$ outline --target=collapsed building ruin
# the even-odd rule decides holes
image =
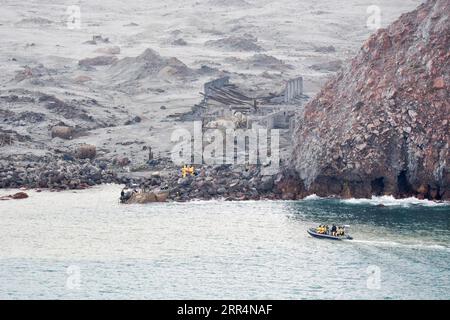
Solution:
[[[249,129],[277,129],[279,134],[279,145],[281,158],[287,158],[290,153],[292,145],[292,141],[291,137],[295,126],[294,121],[296,112],[304,105],[308,98],[303,92],[303,77],[297,77],[289,80],[284,84],[284,88],[277,93],[271,93],[255,96],[251,96],[236,84],[231,83],[230,78],[226,76],[205,83],[200,94],[203,98],[200,103],[195,105],[190,112],[181,114],[175,114],[171,116],[183,121],[201,121],[203,132],[212,129]]]
[[[206,128],[218,126],[220,122],[230,122],[234,123],[236,128],[250,129],[256,126],[271,129],[282,129],[291,132],[294,125],[293,116],[298,107],[302,105],[307,98],[303,93],[303,78],[299,77],[286,81],[285,87],[283,91],[277,94],[271,93],[265,96],[250,97],[241,91],[238,86],[230,82],[230,78],[227,76],[210,81],[204,84],[203,93],[199,93],[203,96],[202,102],[196,106],[197,115],[202,121]]]
[[[283,88],[278,92],[251,96],[236,84],[232,83],[229,77],[225,76],[205,83],[201,92],[202,100],[191,108],[190,112],[173,114],[168,117],[185,122],[194,121],[201,121],[201,127],[203,132],[213,129],[218,129],[222,131],[229,129],[257,130],[262,129],[277,130],[280,160],[287,160],[292,151],[292,136],[295,126],[295,113],[303,107],[308,99],[303,90],[303,80],[300,76],[286,81]]]

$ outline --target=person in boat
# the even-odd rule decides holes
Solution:
[[[323,233],[323,227],[324,226],[320,225],[316,228],[316,232],[320,234]]]
[[[332,236],[336,236],[337,234],[337,229],[336,225],[333,224],[331,230],[331,234]]]
[[[344,227],[340,226],[338,228],[337,235],[340,236],[344,236],[345,232],[345,231]]]
[[[123,203],[124,203],[130,199],[134,191],[131,190],[126,187],[121,191],[120,202]]]

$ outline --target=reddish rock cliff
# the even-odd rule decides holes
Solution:
[[[308,192],[323,195],[339,195],[345,197],[367,197],[371,195],[392,194],[400,197],[413,195],[433,199],[450,199],[449,150],[450,103],[449,99],[450,71],[450,0],[429,0],[414,11],[403,15],[386,29],[380,29],[366,41],[358,54],[344,69],[328,82],[317,96],[298,114],[293,157],[294,165]]]

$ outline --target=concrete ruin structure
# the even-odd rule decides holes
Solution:
[[[300,98],[303,94],[303,78],[301,77],[296,77],[298,78],[291,79],[286,82],[286,85],[284,93],[284,103],[288,103],[292,102],[295,98]]]
[[[226,77],[219,78],[208,82],[204,84],[204,91],[206,95],[211,94],[211,88],[221,88],[224,86],[229,84],[229,78],[228,76],[224,76]]]
[[[256,115],[252,115],[247,118],[247,128],[252,128],[255,123],[259,126],[264,127],[268,129],[285,129],[291,131],[293,128],[293,118],[295,111],[288,106],[283,110],[273,111],[266,114]]]
[[[288,80],[283,88],[277,93],[268,92],[263,92],[256,96],[252,91],[246,91],[230,81],[230,77],[226,76],[204,83],[203,87],[203,91],[199,93],[204,97],[201,102],[193,106],[190,112],[172,115],[183,121],[201,121],[202,125],[202,130],[205,132],[211,129],[227,130],[228,128],[233,129],[266,129],[270,130],[274,129],[278,130],[280,141],[280,150],[282,157],[287,159],[292,145],[292,134],[295,126],[294,119],[295,114],[305,103],[308,97],[303,94],[303,79],[301,76]],[[248,92],[252,92],[251,97]]]
[[[247,129],[251,129],[255,125],[269,129],[278,129],[287,130],[291,132],[293,128],[293,116],[295,112],[303,103],[305,99],[303,92],[303,78],[300,76],[286,81],[285,88],[278,94],[271,94],[261,97],[250,97],[243,93],[240,88],[230,82],[230,78],[226,76],[208,82],[204,84],[203,102],[197,107],[197,114],[205,125],[213,122],[217,123],[218,120],[225,121],[236,121],[239,117],[239,125],[242,126],[242,119],[245,119]]]
[[[229,77],[225,76],[205,83],[204,86],[204,103],[207,103],[208,96],[210,96],[214,94],[214,89],[219,89],[229,84]]]

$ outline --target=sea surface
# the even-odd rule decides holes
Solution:
[[[51,192],[29,191],[29,199],[0,201],[0,299],[283,299],[450,299],[450,204],[411,199],[397,200],[390,197],[356,200],[323,199],[313,196],[301,201],[249,201],[245,202],[211,201],[195,201],[188,203],[162,203],[143,205],[122,205],[117,202],[121,186],[107,185],[81,191]],[[348,224],[354,241],[337,241],[314,239],[307,234],[307,229],[322,223]],[[1,196],[16,190],[0,190]]]

